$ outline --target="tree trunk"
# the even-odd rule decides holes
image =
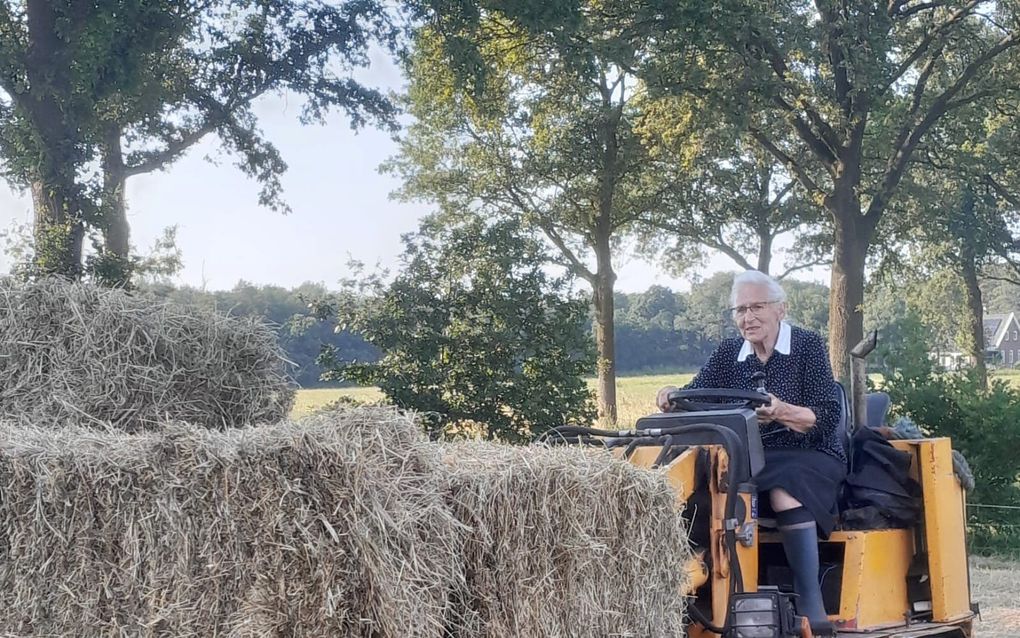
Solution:
[[[598,239],[596,247],[596,256],[598,267],[594,284],[593,302],[595,314],[595,336],[598,361],[597,362],[598,384],[597,392],[599,417],[601,422],[615,425],[617,418],[615,343],[614,292],[616,275],[611,266],[611,247],[608,235]]]
[[[104,243],[104,270],[103,279],[109,284],[125,286],[130,282],[131,274],[130,247],[130,229],[126,214],[125,185],[126,175],[121,144],[121,127],[116,124],[109,124],[104,132],[102,165],[104,179],[101,224]]]
[[[34,267],[40,274],[51,275],[58,275],[75,279],[81,276],[82,269],[84,227],[78,215],[74,214],[67,188],[56,187],[52,182],[39,179],[31,184],[34,214]]]
[[[28,42],[24,61],[28,87],[20,102],[38,140],[37,157],[31,186],[34,208],[35,267],[41,274],[55,274],[76,278],[82,273],[82,245],[84,237],[84,218],[76,175],[79,152],[76,145],[81,134],[71,106],[71,63],[68,44],[60,36],[75,29],[91,5],[87,3],[73,4],[70,11],[62,13],[58,6],[45,0],[29,0],[25,5],[25,16],[28,29]]]
[[[987,369],[985,361],[985,340],[983,322],[983,305],[982,294],[979,286],[976,263],[973,247],[965,240],[961,248],[961,273],[964,281],[968,308],[967,325],[969,354],[974,360],[974,371],[983,388],[987,386]]]
[[[769,274],[772,256],[772,248],[773,236],[770,229],[759,230],[759,250],[757,262],[757,270],[767,275]]]
[[[111,125],[105,132],[103,162],[104,179],[103,220],[103,235],[106,250],[114,256],[125,260],[129,258],[129,246],[130,230],[126,214],[125,185],[126,176],[121,145],[121,128],[117,125]]]
[[[829,355],[835,377],[846,385],[849,381],[851,372],[849,351],[863,338],[863,311],[865,276],[865,263],[873,230],[864,223],[858,211],[847,217],[842,216],[835,219],[834,251],[830,287],[829,330]]]

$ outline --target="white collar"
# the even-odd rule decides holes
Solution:
[[[789,355],[791,346],[791,326],[786,322],[781,320],[779,333],[774,350],[785,355]],[[737,356],[737,361],[743,361],[753,353],[753,348],[751,343],[745,339],[743,343],[742,347]]]

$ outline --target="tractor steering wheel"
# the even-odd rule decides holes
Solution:
[[[703,411],[714,411],[746,408],[751,409],[771,404],[771,400],[769,396],[753,390],[718,388],[704,388],[702,389],[678,390],[667,393],[667,399],[672,411],[694,412]],[[696,401],[692,399],[714,399],[723,401]]]

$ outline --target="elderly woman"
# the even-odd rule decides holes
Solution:
[[[751,375],[765,373],[764,385],[771,398],[771,404],[757,409],[765,454],[765,467],[755,479],[762,497],[767,496],[782,535],[785,552],[794,576],[798,612],[807,617],[816,636],[834,632],[825,614],[818,577],[817,531],[827,538],[836,520],[838,488],[846,473],[846,455],[836,430],[841,411],[837,391],[823,339],[816,333],[786,323],[785,291],[774,279],[757,271],[747,271],[735,277],[731,294],[732,314],[742,338],[724,339],[687,388],[756,389]],[[660,390],[657,400],[660,409],[668,410],[667,393],[677,388],[670,386]]]

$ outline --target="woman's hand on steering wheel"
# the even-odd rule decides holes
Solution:
[[[766,424],[781,419],[782,410],[788,405],[773,394],[767,393],[771,400],[769,404],[756,407],[755,412],[760,424]]]
[[[670,385],[662,388],[658,391],[656,398],[656,402],[658,409],[662,412],[670,412],[671,408],[668,396],[670,392],[674,392],[680,389],[676,386]]]

